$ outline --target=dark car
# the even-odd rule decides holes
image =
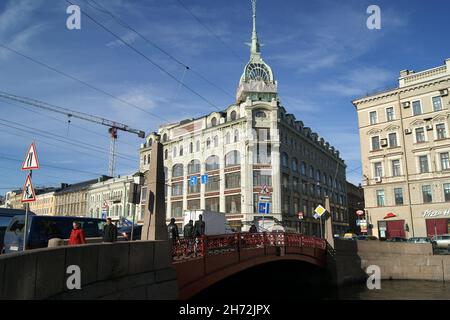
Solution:
[[[118,228],[118,236],[122,236],[126,239],[124,240],[130,240],[131,238],[131,234],[132,226],[124,226]],[[141,239],[142,225],[134,225],[133,238],[133,240],[139,240]]]
[[[407,239],[400,237],[394,237],[387,239],[386,242],[407,242]]]
[[[32,215],[28,217],[28,224],[26,249],[44,248],[48,246],[48,241],[53,238],[69,239],[72,228],[72,224],[76,221],[80,223],[81,227],[84,231],[86,238],[95,238],[102,237],[105,220],[95,218],[56,216],[42,216]],[[17,252],[23,250],[23,240],[25,219],[23,215],[13,217],[5,233],[4,242],[5,253]]]
[[[3,253],[4,249],[4,236],[7,228],[13,217],[16,216],[25,215],[25,210],[16,209],[0,208],[0,254]],[[33,215],[33,212],[29,212],[30,215]]]

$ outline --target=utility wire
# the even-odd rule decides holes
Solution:
[[[162,72],[171,78],[175,81],[179,83],[190,92],[198,97],[209,105],[220,111],[220,110],[216,105],[192,88],[186,84],[182,82],[175,76],[160,65],[154,61],[145,54],[126,41],[103,24],[98,21],[90,15],[84,11],[82,11],[82,14],[113,36],[126,46],[128,47],[137,54],[144,58],[147,61]],[[66,0],[67,3],[73,5],[72,1]]]
[[[128,24],[122,19],[94,0],[85,0],[88,5],[94,9],[104,13],[108,15],[120,25],[125,28],[131,31],[137,35],[146,42],[158,50],[162,53],[185,69],[185,71],[190,71],[204,81],[210,85],[223,93],[228,96],[234,99],[234,96],[207,78],[202,74],[178,59],[171,54],[166,50],[161,47]],[[91,4],[91,2],[95,4],[95,6]]]
[[[67,73],[59,70],[54,67],[49,65],[34,58],[7,46],[4,44],[0,43],[0,47],[1,47],[22,57],[39,65],[55,72],[67,78],[71,79],[80,83],[94,90],[112,98],[120,102],[128,105],[148,114],[159,119],[163,121],[168,122],[168,120],[153,113],[135,104],[125,100],[112,94],[89,83]]]

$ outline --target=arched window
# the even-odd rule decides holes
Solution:
[[[164,173],[165,181],[169,180],[168,179],[168,168],[166,167],[164,167]]]
[[[188,165],[188,174],[195,174],[200,172],[200,168],[201,164],[199,160],[192,160]]]
[[[237,130],[235,130],[234,135],[234,140],[235,144],[237,142],[239,142],[239,131]]]
[[[215,117],[211,119],[211,126],[213,126],[213,127],[217,125],[217,120]]]
[[[151,137],[148,141],[148,146],[152,146],[153,140]]]
[[[236,111],[232,111],[230,115],[230,117],[231,121],[232,121],[236,120],[237,116],[237,115]]]
[[[167,160],[168,158],[168,152],[167,148],[164,152],[164,159]]]
[[[216,170],[219,169],[219,157],[214,155],[209,157],[208,157],[206,161],[206,171]]]
[[[316,181],[320,182],[321,178],[321,171],[318,169],[316,172]]]
[[[218,147],[219,141],[218,136],[215,136],[213,139],[214,143],[214,147]]]
[[[197,141],[196,144],[196,152],[199,152],[200,150],[200,141]]]
[[[327,183],[327,176],[325,172],[323,172],[322,177],[322,181],[324,185]]]
[[[146,165],[146,161],[147,157],[148,156],[144,155],[143,160],[143,164]]]
[[[314,178],[314,173],[315,171],[313,166],[310,166],[310,171],[309,176],[310,178]]]
[[[175,146],[173,149],[173,156],[174,158],[177,157],[177,149]]]
[[[226,154],[225,159],[225,166],[228,167],[233,166],[240,165],[240,155],[239,151],[235,150]]]
[[[289,166],[288,161],[288,156],[284,151],[282,154],[282,160],[281,158],[282,165],[283,167],[287,167]]]
[[[297,172],[298,170],[298,162],[296,158],[294,158],[293,157],[292,162],[291,168],[293,172]]]
[[[191,153],[192,155],[193,151],[193,143],[191,142],[189,146],[189,153]]]
[[[302,161],[300,166],[300,170],[302,175],[306,175],[307,167],[306,163],[303,161]]]
[[[162,142],[167,142],[167,134],[165,134],[167,133],[163,134],[162,140],[164,141]]]
[[[256,111],[255,116],[257,118],[266,118],[266,113],[263,111]]]
[[[229,131],[228,133],[227,131],[225,140],[226,142],[224,143],[229,144],[231,143],[231,135]]]
[[[180,146],[179,155],[182,156],[183,156],[183,146]]]
[[[211,145],[211,140],[209,137],[206,142],[206,148],[209,149]]]
[[[182,177],[184,174],[183,165],[181,164],[175,164],[172,169],[172,177]]]

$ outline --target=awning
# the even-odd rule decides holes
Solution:
[[[393,218],[397,216],[393,213],[391,212],[387,214],[384,218],[385,219]]]

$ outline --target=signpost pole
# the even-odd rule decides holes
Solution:
[[[26,249],[27,238],[28,220],[29,202],[26,202],[25,205],[25,220],[24,225],[23,242],[23,251],[27,250]],[[30,170],[29,177],[30,175],[30,180],[32,177],[32,170]],[[27,190],[23,190],[24,193]]]

